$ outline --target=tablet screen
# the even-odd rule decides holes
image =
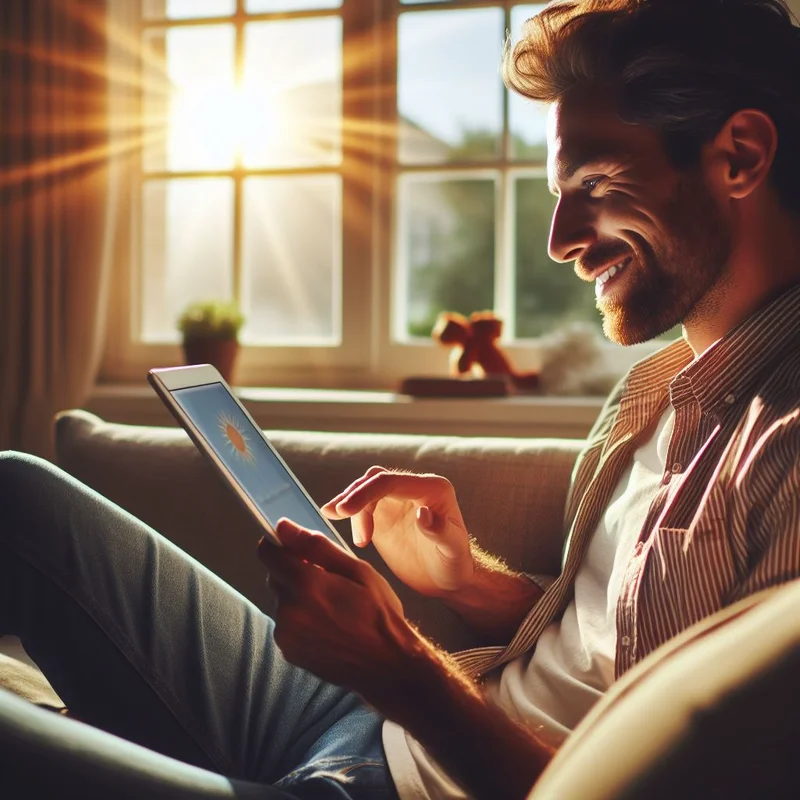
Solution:
[[[221,383],[213,383],[200,386],[173,390],[171,394],[228,470],[233,475],[273,529],[281,517],[286,517],[307,528],[322,532],[339,545],[322,517],[231,396]]]

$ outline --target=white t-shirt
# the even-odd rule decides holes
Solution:
[[[576,576],[574,596],[560,620],[552,622],[541,636],[533,653],[518,657],[488,677],[484,687],[487,695],[509,714],[536,732],[541,739],[557,747],[613,682],[616,642],[616,608],[624,573],[652,501],[664,474],[667,450],[674,422],[674,413],[671,408],[663,416],[653,436],[635,452],[630,466],[622,477],[592,538],[585,557]],[[438,766],[412,737],[394,723],[386,722],[382,733],[389,767],[401,800],[463,800],[468,797]]]

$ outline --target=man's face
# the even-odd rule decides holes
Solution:
[[[581,279],[594,282],[598,307],[603,316],[605,335],[624,346],[647,341],[703,313],[704,302],[714,303],[712,289],[723,281],[731,247],[731,237],[720,208],[706,184],[702,166],[693,171],[678,171],[669,164],[658,133],[644,126],[627,124],[619,120],[610,94],[583,91],[569,94],[551,106],[548,127],[548,173],[552,192],[559,198],[552,222],[549,247],[551,257],[559,262],[575,261],[575,272]]]

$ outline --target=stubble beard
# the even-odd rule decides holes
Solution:
[[[690,318],[704,298],[713,296],[715,288],[723,281],[731,250],[731,236],[714,201],[701,178],[696,176],[684,176],[679,180],[675,195],[667,210],[666,235],[663,244],[651,244],[643,241],[635,248],[630,266],[632,284],[622,302],[615,300],[599,300],[597,305],[603,317],[603,329],[606,336],[616,343],[627,346],[652,340]]]

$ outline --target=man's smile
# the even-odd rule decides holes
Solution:
[[[609,267],[601,273],[595,276],[595,294],[597,299],[601,298],[610,290],[612,283],[616,282],[614,279],[630,265],[633,256],[630,256],[625,259]]]

